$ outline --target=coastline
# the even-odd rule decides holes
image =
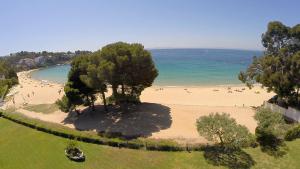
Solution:
[[[244,85],[246,84],[238,83],[240,84],[234,83],[232,84],[210,84],[192,85],[162,85],[154,84],[149,88],[157,88],[161,87],[166,88],[203,88],[220,87],[243,87],[248,88]],[[17,72],[20,73],[25,73],[30,76],[30,77],[32,80],[41,81],[46,81],[52,84],[63,85],[66,83],[61,83],[50,80],[42,79],[33,78],[32,75],[33,72],[38,71],[40,70],[49,68],[50,67],[47,67],[43,68],[39,68],[26,71]],[[260,87],[260,85],[258,84],[254,84],[254,86]],[[54,66],[50,66],[53,67],[58,66],[56,65]]]
[[[253,117],[255,112],[251,106],[260,106],[266,100],[272,97],[274,93],[268,93],[263,89],[256,85],[251,91],[246,86],[240,85],[224,86],[170,86],[153,86],[144,90],[141,96],[142,105],[135,116],[143,120],[135,121],[134,126],[140,126],[141,129],[149,128],[150,129],[157,128],[146,137],[165,139],[173,139],[182,143],[207,143],[207,140],[198,135],[195,124],[197,118],[211,113],[220,112],[224,112],[229,113],[231,117],[235,118],[239,124],[245,125],[253,134],[255,130],[256,122]],[[63,85],[47,81],[47,82],[34,79],[30,76],[30,73],[37,70],[31,70],[18,73],[20,84],[12,89],[9,94],[13,96],[14,104],[12,100],[8,100],[3,107],[8,108],[14,106],[18,112],[30,117],[46,121],[57,123],[72,128],[76,128],[82,130],[90,130],[99,131],[105,128],[104,124],[99,126],[99,121],[104,119],[103,113],[87,114],[81,117],[82,119],[72,117],[70,122],[66,123],[66,119],[70,118],[68,114],[58,111],[48,114],[30,111],[23,108],[29,105],[52,104],[63,95]],[[126,127],[119,127],[111,130],[121,130],[126,133],[135,134]],[[130,119],[125,119],[123,123],[131,123]],[[97,104],[101,104],[101,100],[97,100]],[[156,118],[156,115],[166,121]],[[134,132],[142,132],[135,129]],[[107,95],[108,96],[112,93],[109,91]]]

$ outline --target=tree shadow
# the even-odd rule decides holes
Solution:
[[[288,148],[284,143],[283,145],[277,146],[276,147],[272,146],[261,146],[261,151],[267,154],[276,158],[278,158],[282,157],[287,154]]]
[[[223,148],[219,146],[211,146],[213,147],[208,147],[208,148],[204,150],[204,156],[205,158],[208,162],[209,163],[216,166],[224,166],[229,168],[230,169],[248,169],[255,165],[255,162],[249,154],[240,149],[235,149]]]
[[[113,133],[112,135],[117,135],[117,137],[123,137],[127,139],[131,139],[139,137],[148,137],[152,135],[152,133],[157,132],[161,130],[171,127],[172,119],[170,115],[170,108],[166,106],[160,104],[150,103],[142,103],[137,105],[132,109],[132,108],[125,112],[118,108],[114,107],[110,107],[108,112],[105,112],[103,106],[96,106],[95,111],[90,110],[92,109],[87,108],[82,111],[79,116],[74,115],[77,113],[69,113],[67,118],[62,122],[65,124],[73,124],[77,130],[83,130],[87,131],[92,130],[102,134]]]
[[[288,148],[284,142],[284,140],[280,139],[279,139],[275,136],[271,134],[268,134],[264,133],[263,135],[258,137],[257,140],[258,141],[260,145],[261,151],[267,154],[276,158],[282,157],[283,156],[287,154]]]

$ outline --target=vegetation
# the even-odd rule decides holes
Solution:
[[[67,96],[64,95],[61,99],[58,99],[55,103],[61,111],[65,112],[69,112],[73,110],[74,108],[67,97]]]
[[[108,85],[112,86],[112,95],[109,99],[111,103],[122,106],[126,105],[129,103],[140,103],[139,97],[144,89],[151,86],[158,73],[152,60],[151,54],[140,44],[130,44],[122,42],[117,42],[119,43],[110,44],[104,47],[100,50],[96,52],[79,56],[73,59],[68,77],[68,81],[64,89],[65,95],[62,99],[57,102],[62,111],[67,112],[72,110],[76,110],[76,106],[81,105],[90,106],[94,111],[94,103],[99,93],[104,103],[105,110],[107,110],[106,94]]]
[[[291,141],[292,140],[296,140],[294,139],[300,138],[300,126],[299,124],[293,127],[288,130],[285,136],[285,140]]]
[[[249,148],[242,151],[236,151],[231,155],[212,153],[215,151],[201,151],[189,153],[185,152],[164,152],[122,149],[112,147],[104,146],[81,142],[77,142],[80,149],[86,154],[87,158],[85,162],[81,163],[71,162],[64,154],[64,150],[69,140],[49,134],[37,131],[12,122],[6,119],[0,118],[0,135],[5,136],[0,138],[0,150],[4,153],[0,153],[0,165],[1,169],[30,169],[34,168],[47,169],[75,169],[101,168],[105,169],[118,168],[127,168],[138,169],[142,167],[146,169],[163,168],[186,168],[195,169],[200,168],[215,169],[236,168],[271,169],[275,168],[296,169],[300,164],[300,139],[286,143],[290,151],[287,155],[281,158],[275,158],[266,154],[261,152],[259,148]],[[22,139],[22,144],[19,143]]]
[[[255,82],[260,83],[263,87],[267,87],[268,90],[275,92],[278,96],[277,103],[282,105],[286,104],[295,106],[299,105],[299,101],[300,75],[299,76],[300,68],[300,24],[293,27],[286,26],[279,22],[274,22],[268,23],[268,28],[266,32],[262,35],[262,43],[266,50],[265,51],[263,56],[259,57],[254,57],[253,62],[246,71],[239,74],[239,79],[250,87],[252,87]]]
[[[49,114],[59,110],[58,106],[55,104],[40,104],[36,105],[29,105],[23,108],[26,110],[40,113]]]
[[[281,156],[285,154],[285,150],[281,148],[285,148],[284,139],[289,126],[286,124],[283,118],[282,114],[281,114],[277,112],[272,112],[271,110],[267,109],[260,109],[256,112],[255,117],[256,121],[257,119],[258,125],[256,131],[257,141],[260,143],[262,150],[270,154],[271,155],[277,156]]]
[[[12,68],[10,64],[9,64],[5,61],[0,59],[0,101],[4,98],[10,88],[14,85],[18,83],[18,78],[16,73],[13,68]]]
[[[69,140],[65,149],[66,156],[71,160],[79,162],[81,162],[85,161],[85,157],[82,151],[78,148],[78,144],[77,144],[76,140]]]
[[[249,145],[249,144],[251,140],[251,135],[247,128],[244,126],[240,125],[236,123],[235,119],[231,118],[230,118],[229,114],[221,113],[223,114],[216,113],[214,114],[212,113],[208,116],[204,116],[200,117],[197,121],[197,129],[200,135],[205,137],[208,141],[212,141],[222,146],[229,147],[233,147],[237,148],[242,146]]]

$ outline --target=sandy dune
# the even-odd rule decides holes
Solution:
[[[54,102],[63,95],[62,85],[47,82],[34,80],[30,78],[30,71],[18,73],[20,84],[10,91],[11,99],[3,106],[6,108],[13,106],[17,108],[17,111],[31,117],[43,120],[57,123],[82,130],[107,131],[121,132],[128,135],[142,135],[147,137],[175,139],[181,142],[198,143],[208,142],[197,134],[195,123],[197,118],[204,115],[207,115],[212,112],[227,112],[240,123],[248,127],[252,133],[257,125],[253,118],[254,110],[249,106],[259,106],[266,100],[273,96],[273,93],[268,93],[263,89],[257,86],[251,90],[243,86],[212,86],[190,87],[168,87],[156,86],[146,89],[141,96],[142,104],[136,108],[136,111],[128,113],[121,113],[116,111],[112,111],[107,114],[102,111],[102,106],[98,106],[97,112],[83,111],[81,116],[77,117],[73,115],[57,111],[51,114],[46,114],[30,112],[21,108],[27,104],[50,104]]]

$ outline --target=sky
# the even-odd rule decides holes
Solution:
[[[293,26],[300,23],[300,0],[0,0],[0,55],[6,55],[10,53],[21,51],[55,51],[96,50],[109,43],[120,41],[141,43],[147,48],[216,48],[247,49],[262,50],[261,39],[261,34],[266,31],[268,22],[276,20],[281,22],[289,26]]]

